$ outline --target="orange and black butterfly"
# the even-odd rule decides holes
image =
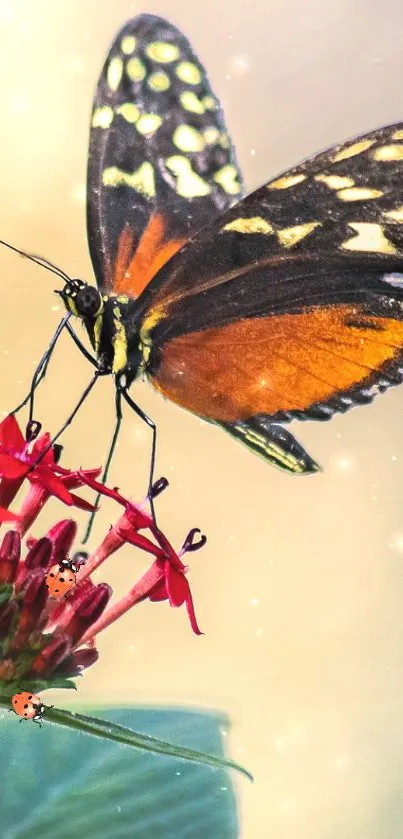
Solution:
[[[218,425],[274,465],[295,474],[316,472],[319,466],[282,424],[294,418],[323,420],[364,402],[403,379],[403,124],[382,128],[316,155],[241,200],[241,180],[221,110],[200,63],[184,36],[167,21],[143,14],[128,23],[114,41],[99,80],[92,117],[88,172],[88,238],[98,289],[78,280],[68,280],[61,293],[69,313],[82,319],[95,352],[96,376],[107,372],[115,376],[118,419],[122,397],[154,427],[153,460],[155,451],[155,427],[128,395],[128,388],[137,377],[145,375],[157,390],[177,404]]]

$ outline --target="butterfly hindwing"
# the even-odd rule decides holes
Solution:
[[[269,422],[300,418],[328,419],[333,413],[370,400],[379,392],[403,380],[403,123],[375,131],[313,157],[249,195],[185,245],[161,271],[144,295],[143,333],[147,338],[147,370],[154,385],[167,397],[194,412],[220,424],[250,445],[258,423],[261,438]]]
[[[98,82],[91,124],[88,176],[87,224],[90,250],[98,285],[106,290],[137,296],[163,264],[196,232],[231,205],[241,194],[240,178],[220,107],[212,91],[204,70],[186,38],[173,26],[166,21],[150,15],[140,15],[129,22],[120,32],[113,43]]]

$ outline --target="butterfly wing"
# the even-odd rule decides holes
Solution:
[[[277,465],[294,472],[313,470],[297,456],[292,465],[287,461],[291,440],[278,440],[278,426],[274,428],[274,445],[280,444],[280,456],[272,458],[273,423],[298,418],[328,419],[336,412],[370,401],[379,392],[403,379],[403,124],[380,129],[319,154],[252,193],[186,244],[155,279],[142,299],[143,321],[142,333],[147,359],[148,373],[154,385],[166,396],[190,410],[219,424]]]
[[[118,34],[109,52],[97,86],[91,123],[88,171],[87,227],[90,252],[98,285],[106,290],[137,296],[158,270],[187,239],[214,217],[228,208],[241,193],[240,177],[220,106],[212,91],[204,70],[186,38],[167,21],[150,15],[140,15],[129,22]]]

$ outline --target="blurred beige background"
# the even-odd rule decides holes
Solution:
[[[178,546],[189,528],[198,524],[210,537],[206,550],[193,556],[191,576],[198,618],[205,635],[193,638],[184,611],[171,611],[167,605],[140,605],[100,638],[101,659],[80,683],[80,702],[182,702],[226,709],[233,721],[230,752],[255,772],[255,785],[239,781],[242,839],[401,839],[403,814],[403,388],[390,392],[370,407],[358,409],[327,424],[295,424],[293,429],[325,468],[324,475],[294,480],[274,471],[218,430],[181,411],[140,383],[132,392],[160,428],[157,474],[167,474],[172,485],[158,503],[160,521]],[[309,154],[354,134],[403,118],[403,5],[396,2],[265,0],[220,0],[155,2],[147,7],[121,0],[108,4],[90,0],[0,0],[0,236],[26,249],[48,256],[74,275],[93,279],[86,243],[84,194],[89,116],[94,85],[111,38],[126,19],[144,10],[167,16],[191,38],[222,101],[249,190]],[[60,317],[52,276],[0,250],[0,413],[12,408],[26,390],[32,369]],[[65,438],[65,465],[93,466],[101,462],[113,425],[112,382],[103,381]],[[89,369],[66,337],[60,347],[39,400],[37,415],[55,431],[89,378]],[[146,481],[150,441],[142,425],[130,416],[124,427],[111,478],[135,498],[141,497]],[[122,595],[144,569],[144,558],[129,550],[111,559],[100,575]],[[110,526],[111,508],[103,505],[92,543]],[[43,517],[43,528],[65,513],[55,507]],[[58,705],[77,702],[76,698],[57,696]]]

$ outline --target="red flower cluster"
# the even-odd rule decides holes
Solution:
[[[200,635],[186,572],[181,556],[204,545],[206,537],[194,538],[201,532],[196,528],[190,531],[180,551],[176,552],[164,534],[156,528],[145,503],[137,505],[97,481],[100,469],[69,471],[57,463],[60,450],[56,446],[49,448],[50,434],[39,435],[40,425],[30,422],[25,439],[14,416],[8,416],[0,425],[0,522],[12,522],[13,529],[6,533],[0,546],[0,639],[2,654],[0,661],[0,681],[4,683],[36,679],[48,681],[76,675],[96,661],[95,636],[134,605],[147,599],[153,602],[168,600],[172,607],[186,606],[193,631]],[[53,495],[68,506],[91,511],[94,507],[72,491],[86,485],[123,506],[123,511],[98,548],[83,561],[82,552],[77,561],[80,566],[76,586],[61,600],[53,600],[46,587],[46,576],[52,566],[61,564],[70,558],[78,525],[71,519],[60,521],[42,539],[27,539],[27,551],[22,558],[21,538],[32,524],[48,499]],[[107,583],[95,584],[91,581],[91,572],[125,544],[132,544],[153,556],[151,567],[120,601],[106,608],[113,592]],[[10,513],[8,508],[26,479],[30,485],[19,514]],[[166,479],[161,479],[153,487],[154,497],[168,485]]]
[[[25,533],[31,525],[48,499],[53,495],[66,505],[89,511],[95,509],[89,503],[72,492],[85,483],[85,476],[96,478],[100,473],[100,469],[90,470],[81,474],[62,468],[56,461],[62,449],[57,446],[49,448],[51,438],[48,432],[39,437],[41,426],[36,422],[29,423],[25,439],[13,414],[5,418],[0,424],[0,522],[18,520],[18,529],[21,534]],[[26,479],[30,482],[30,490],[18,517],[8,509]]]

